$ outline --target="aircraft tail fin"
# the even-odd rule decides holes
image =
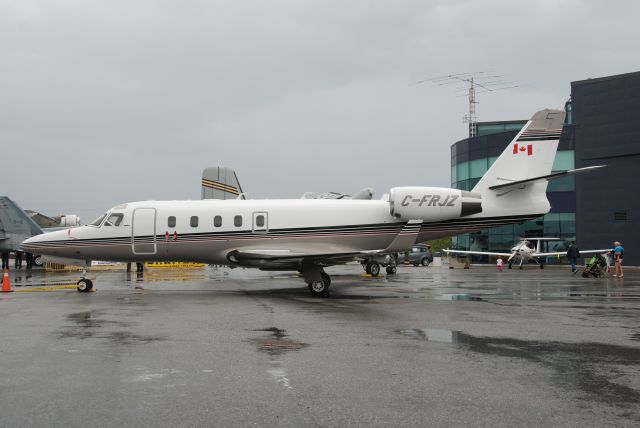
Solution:
[[[0,199],[0,239],[12,238],[12,236],[24,236],[24,238],[15,238],[21,240],[15,243],[19,244],[20,241],[29,237],[43,233],[40,227],[13,201],[9,197],[3,196]]]
[[[546,109],[537,112],[532,117],[502,153],[472,190],[474,192],[482,192],[494,186],[548,175],[551,173],[565,117],[565,112],[561,110]]]
[[[202,184],[201,199],[245,199],[243,192],[235,172],[231,167],[220,166],[210,167],[204,169],[202,175]]]
[[[488,215],[491,207],[503,212],[508,211],[513,214],[520,212],[525,213],[545,214],[551,208],[546,196],[547,180],[540,179],[550,177],[565,117],[565,112],[561,110],[546,109],[537,112],[533,116],[505,149],[472,190],[482,194],[483,204],[483,215]]]

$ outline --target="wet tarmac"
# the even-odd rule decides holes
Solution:
[[[0,379],[0,426],[330,426],[638,426],[640,422],[640,271],[626,270],[624,279],[571,276],[568,267],[497,272],[490,268],[459,269],[400,267],[397,276],[365,277],[359,265],[327,269],[332,276],[331,296],[327,299],[311,297],[298,274],[219,268],[147,271],[141,274],[118,271],[94,273],[95,292],[76,293],[77,273],[10,272],[15,292],[0,294]]]

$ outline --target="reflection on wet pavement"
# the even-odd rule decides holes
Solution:
[[[640,403],[640,391],[625,384],[623,367],[628,367],[636,371],[640,368],[640,348],[597,343],[574,343],[529,341],[511,338],[478,337],[457,331],[437,329],[405,329],[396,331],[405,336],[420,340],[453,344],[470,351],[496,356],[521,359],[536,363],[554,370],[553,380],[558,386],[573,390],[578,390],[585,394],[586,399],[602,402],[620,407],[626,407]]]

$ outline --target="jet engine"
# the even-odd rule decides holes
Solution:
[[[59,225],[61,227],[72,227],[79,226],[81,225],[80,220],[80,219],[77,215],[73,214],[66,214],[68,215],[64,215],[60,216],[60,220]]]
[[[391,215],[404,221],[415,220],[422,220],[426,222],[440,221],[462,217],[482,212],[481,194],[456,189],[429,187],[397,187],[390,190],[389,201]]]

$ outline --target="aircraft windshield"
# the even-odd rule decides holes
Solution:
[[[111,214],[106,221],[105,220],[104,226],[119,226],[123,219],[123,214]]]
[[[95,226],[100,226],[100,225],[106,216],[107,214],[105,213],[100,216],[88,225]]]

